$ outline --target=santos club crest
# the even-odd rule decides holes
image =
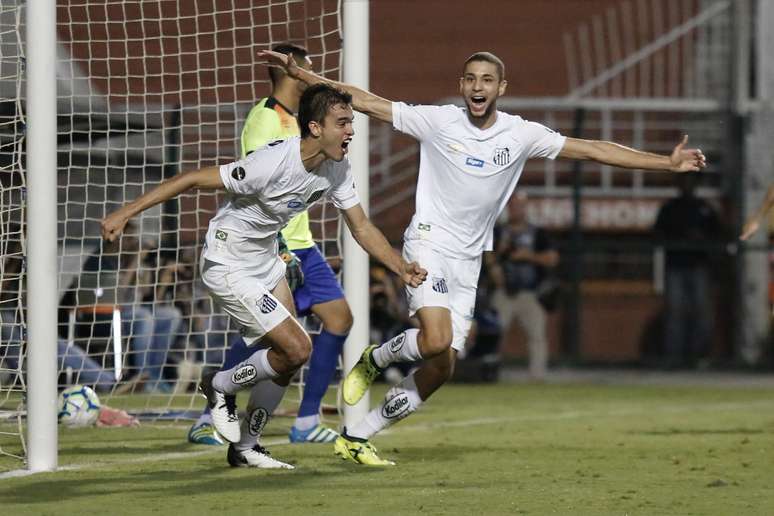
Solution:
[[[508,148],[496,148],[494,152],[493,159],[492,157],[494,163],[499,166],[503,166],[507,165],[510,161],[510,154]]]

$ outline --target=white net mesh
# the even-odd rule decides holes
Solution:
[[[24,270],[24,236],[23,232],[25,175],[23,167],[24,129],[23,110],[20,95],[24,65],[21,41],[21,33],[23,11],[21,2],[3,1],[0,5],[0,351],[0,453],[19,457],[23,456],[23,434],[21,430],[22,398],[24,391],[24,379],[22,375],[24,324],[22,291]]]
[[[266,67],[254,62],[255,51],[284,42],[306,45],[316,70],[335,79],[340,74],[340,0],[291,0],[256,2],[245,0],[213,0],[192,2],[104,0],[60,2],[57,9],[58,45],[58,133],[60,309],[59,313],[60,385],[71,383],[95,385],[104,403],[150,415],[178,418],[198,414],[202,404],[193,390],[203,368],[221,366],[226,347],[237,335],[214,309],[197,276],[200,242],[220,200],[214,194],[188,194],[145,212],[117,245],[101,243],[99,221],[107,213],[178,172],[231,161],[239,156],[239,137],[246,114],[256,101],[270,92]],[[3,281],[19,281],[23,242],[21,229],[11,230],[11,224],[23,221],[22,117],[22,24],[18,23],[23,3],[2,2],[0,28],[3,34],[2,75],[0,109],[0,166],[2,170],[2,225]],[[310,214],[314,235],[327,258],[338,259],[338,213],[325,205]],[[14,361],[5,360],[2,372],[1,413],[9,414],[20,399],[21,371]],[[7,291],[3,285],[3,311],[20,325],[21,294]],[[5,331],[1,349],[7,355],[12,338]]]

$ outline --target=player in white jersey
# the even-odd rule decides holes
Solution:
[[[409,263],[393,250],[383,235],[369,220],[360,205],[346,155],[348,146],[353,136],[351,99],[349,95],[327,85],[317,85],[307,89],[301,98],[298,117],[302,136],[273,142],[255,151],[241,161],[182,174],[168,180],[106,217],[102,222],[103,237],[113,242],[120,234],[130,218],[146,209],[191,189],[213,190],[224,187],[232,196],[210,222],[200,265],[202,278],[212,297],[241,328],[247,346],[261,340],[265,345],[233,368],[205,376],[199,385],[210,406],[214,426],[223,438],[233,443],[240,441],[240,428],[235,401],[237,391],[253,386],[247,411],[251,417],[246,429],[257,436],[279,403],[292,376],[308,359],[311,349],[311,339],[296,320],[293,298],[285,279],[285,264],[277,253],[276,234],[292,217],[327,195],[341,212],[354,237],[363,248],[409,284],[419,287],[427,273],[415,263]],[[250,466],[264,468],[293,468],[275,459],[259,444],[250,450],[229,449],[228,461],[233,466]]]
[[[649,170],[694,171],[705,167],[705,158],[699,149],[685,149],[686,139],[676,146],[671,156],[646,153],[608,142],[567,138],[543,126],[496,110],[497,99],[506,91],[505,68],[501,60],[489,52],[478,52],[466,60],[459,86],[466,108],[451,106],[413,106],[387,100],[353,86],[337,83],[300,68],[281,54],[263,51],[258,54],[271,65],[283,67],[288,74],[310,84],[329,83],[353,95],[354,109],[393,125],[395,129],[415,137],[420,143],[420,162],[416,198],[416,212],[404,236],[404,258],[417,260],[428,270],[428,281],[419,287],[407,286],[410,310],[420,320],[420,328],[408,330],[379,346],[369,346],[345,379],[343,393],[346,403],[357,403],[380,371],[392,362],[425,359],[422,366],[389,391],[382,402],[359,423],[345,431],[335,443],[335,451],[345,459],[360,463],[387,465],[392,463],[363,452],[371,436],[413,412],[452,375],[457,351],[462,349],[471,324],[482,252],[492,249],[493,229],[496,219],[512,194],[527,160],[533,158],[592,160],[615,166]]]

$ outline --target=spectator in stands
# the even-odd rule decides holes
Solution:
[[[711,257],[706,246],[719,234],[721,228],[718,214],[711,204],[694,194],[698,174],[685,174],[676,176],[681,195],[663,204],[658,213],[654,229],[657,235],[666,245],[664,335],[664,365],[669,368],[694,365],[708,355],[712,332],[713,308],[710,284]]]
[[[758,209],[745,221],[740,239],[743,240],[748,240],[758,229],[761,223],[765,218],[774,206],[774,184],[768,187],[768,189],[765,197]]]
[[[499,313],[503,331],[507,334],[513,319],[517,321],[526,334],[529,357],[529,373],[535,379],[543,379],[547,371],[548,359],[547,314],[545,307],[541,303],[538,292],[549,271],[559,264],[559,253],[553,248],[545,232],[527,221],[527,195],[523,192],[516,192],[508,205],[509,222],[502,227],[494,253],[486,253],[485,259],[489,268],[490,277],[495,290],[493,295],[494,307]]]
[[[143,298],[153,291],[152,270],[146,267],[144,263],[153,245],[146,245],[141,249],[136,225],[132,224],[126,237],[113,243],[102,242],[101,251],[88,257],[79,276],[75,278],[60,302],[59,318],[60,326],[60,337],[66,338],[70,311],[75,310],[79,318],[79,325],[87,324],[90,336],[94,331],[94,324],[99,317],[100,309],[105,306],[111,311],[113,306],[120,306],[122,320],[122,334],[129,337],[128,361],[136,374],[145,379],[144,388],[146,392],[170,392],[172,387],[161,379],[167,353],[180,323],[181,313],[176,307],[143,303]]]
[[[23,309],[26,305],[26,293],[23,287],[23,252],[21,244],[21,227],[17,224],[12,224],[8,229],[9,240],[4,252],[5,256],[1,267],[0,290],[0,362],[4,368],[21,373],[19,360],[23,353],[24,340],[23,327]],[[79,347],[62,339],[58,339],[57,345],[58,361],[58,370],[61,377],[69,370],[72,374],[71,383],[78,383],[90,385],[99,390],[110,390],[115,382],[114,374],[104,369]],[[10,382],[15,382],[18,378],[12,378]]]

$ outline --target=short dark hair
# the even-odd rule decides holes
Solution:
[[[467,65],[472,62],[481,61],[492,63],[496,66],[499,76],[499,80],[503,80],[505,77],[505,65],[501,59],[492,53],[484,51],[480,51],[471,55],[465,62],[463,66],[463,74]]]
[[[304,47],[288,43],[284,43],[275,46],[271,49],[275,52],[281,53],[290,56],[297,61],[306,59],[308,55],[308,51]],[[274,86],[277,82],[281,77],[285,76],[285,72],[280,68],[271,65],[268,69],[269,78]]]
[[[310,135],[309,123],[313,121],[322,124],[328,112],[333,106],[341,104],[350,105],[352,100],[351,95],[326,84],[320,83],[307,88],[302,95],[299,103],[298,120],[300,127],[302,139]]]

